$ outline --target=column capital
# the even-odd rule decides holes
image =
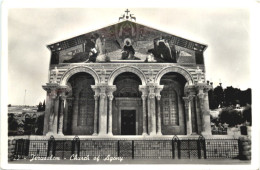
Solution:
[[[155,93],[149,93],[148,97],[150,98],[148,99],[152,99],[155,98]]]
[[[141,98],[142,96],[142,100],[146,100],[147,96],[148,95],[142,95]]]
[[[95,101],[97,101],[99,97],[99,94],[95,94],[94,97]]]
[[[188,95],[190,96],[183,97],[183,99],[185,103],[185,104],[191,101],[195,96],[196,95]]]
[[[199,83],[197,84],[196,85],[196,89],[198,93],[206,93],[210,90],[214,88],[212,86],[207,84],[208,83]]]
[[[161,97],[161,95],[156,95],[157,100],[160,101]]]
[[[101,99],[105,99],[107,95],[105,94],[107,93],[100,93],[100,97]]]
[[[47,95],[51,97],[53,99],[54,99],[58,96],[65,96],[65,93],[70,91],[71,90],[69,86],[65,85],[60,85],[57,83],[47,83],[47,84],[42,86],[45,91],[47,91]]]
[[[108,95],[109,101],[112,101],[114,97],[112,94],[110,94]]]
[[[196,93],[196,89],[195,85],[186,85],[184,89],[184,94],[185,92],[186,96],[191,95],[195,95]]]
[[[148,89],[147,86],[143,85],[139,85],[139,91],[143,92],[142,93],[142,95],[146,95],[146,97],[148,93]]]
[[[117,90],[115,89],[117,89],[115,85],[109,85],[109,87],[108,85],[106,89],[108,94],[108,95],[112,95],[113,97],[113,92]]]

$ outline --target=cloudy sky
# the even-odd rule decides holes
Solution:
[[[123,14],[126,8],[51,8],[18,8],[8,10],[8,103],[15,104],[24,104],[24,94],[26,88],[26,105],[35,105],[44,100],[47,95],[41,86],[47,83],[49,62],[50,62],[50,52],[46,47],[46,45],[79,35],[117,22],[120,15]],[[208,45],[204,55],[206,67],[206,77],[216,85],[221,81],[224,86],[231,86],[240,88],[244,90],[251,87],[250,80],[250,12],[247,8],[177,8],[174,7],[170,8],[128,8],[137,18],[137,22],[185,38]]]

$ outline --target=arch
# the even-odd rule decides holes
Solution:
[[[186,80],[188,84],[188,85],[192,85],[194,82],[194,81],[191,74],[185,69],[181,67],[177,66],[170,66],[165,68],[164,68],[159,71],[155,78],[155,83],[160,84],[160,81],[163,75],[165,75],[167,73],[171,72],[175,72],[181,74]]]
[[[123,66],[121,67],[120,67],[114,70],[110,75],[108,79],[108,85],[113,85],[113,83],[116,77],[120,74],[126,72],[130,72],[135,74],[141,79],[142,85],[145,85],[147,81],[145,76],[143,72],[139,69],[133,66]]]
[[[74,67],[66,71],[63,75],[61,79],[61,80],[60,84],[62,85],[66,85],[67,81],[68,83],[69,78],[75,74],[80,72],[84,72],[90,74],[92,77],[93,75],[94,81],[95,79],[95,84],[96,84],[100,83],[100,79],[98,75],[92,68],[85,66],[77,66],[75,67]]]

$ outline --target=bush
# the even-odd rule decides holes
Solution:
[[[219,119],[222,124],[225,123],[229,124],[229,127],[234,127],[236,125],[243,123],[243,118],[241,112],[233,109],[234,108],[228,107],[230,108],[226,108],[222,110],[219,116]]]

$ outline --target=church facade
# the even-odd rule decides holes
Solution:
[[[126,14],[119,18],[119,22],[97,30],[46,46],[51,52],[51,58],[49,70],[49,82],[42,88],[47,91],[46,107],[44,123],[44,135],[51,135],[59,137],[73,136],[108,137],[136,136],[145,137],[162,137],[171,135],[211,135],[210,119],[208,99],[208,91],[212,87],[205,81],[205,67],[203,54],[207,47],[206,45],[189,40],[137,23],[135,17],[127,12]]]

